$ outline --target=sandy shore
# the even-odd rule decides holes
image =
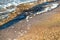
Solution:
[[[59,8],[56,9],[52,11],[42,14],[42,16],[39,15],[39,16],[35,17],[35,19],[32,20],[31,18],[31,21],[29,21],[34,23],[31,23],[31,28],[27,34],[19,38],[19,40],[60,40],[60,36],[59,36],[60,35],[60,12],[59,12],[60,10],[58,10]],[[34,22],[33,21],[34,21]]]
[[[10,16],[0,21],[0,26],[3,25],[8,22],[12,20],[23,11],[26,10],[27,10],[33,7],[34,6],[39,5],[37,4],[42,4],[43,2],[52,1],[54,0],[46,0],[48,1],[41,0],[37,0],[39,1],[28,3],[22,4],[18,5],[18,6],[15,11],[11,12],[10,13],[10,14],[7,15]],[[8,12],[8,13],[9,13],[9,12]]]
[[[33,18],[29,18],[29,22],[28,23],[25,18],[24,20],[17,22],[19,23],[17,23],[13,25],[8,28],[1,30],[0,31],[0,40],[60,40],[60,5],[59,7],[53,10],[39,15],[33,16],[31,17]]]

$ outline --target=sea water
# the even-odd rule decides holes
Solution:
[[[37,0],[0,0],[0,13],[8,12],[11,11],[9,12],[13,11],[14,10],[17,5],[24,3],[36,1]],[[14,5],[14,7],[8,9],[5,7],[10,7],[11,6]],[[12,10],[12,9],[13,9],[13,10]]]
[[[11,12],[15,10],[16,9],[16,5],[17,6],[20,4],[31,2],[38,1],[36,0],[0,0],[0,20],[5,18],[8,17],[9,12]],[[5,15],[1,15],[4,14],[5,14]],[[6,15],[6,14],[7,14],[8,15]]]
[[[51,10],[57,8],[59,4],[55,2],[49,2],[51,3],[47,2],[49,3],[46,2],[42,4],[39,4],[33,7],[28,10],[24,10],[20,15],[14,18],[15,19],[11,21],[4,25],[3,26],[1,29],[3,29],[7,27],[8,27],[8,26],[18,22],[19,21],[24,19],[28,17],[26,16],[31,16],[31,12],[33,14],[39,14],[50,11]],[[1,19],[3,19],[7,17],[9,16],[7,15],[3,15],[2,14]],[[26,15],[26,13],[27,13],[27,14]],[[6,26],[6,27],[5,27],[5,26]]]

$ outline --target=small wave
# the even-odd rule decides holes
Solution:
[[[17,22],[26,18],[28,18],[26,17],[31,15],[31,13],[34,14],[39,14],[50,11],[51,10],[57,8],[59,4],[55,2],[51,2],[53,3],[46,3],[48,4],[42,3],[44,4],[39,4],[33,7],[28,10],[25,10],[18,16],[11,21],[5,24],[1,27],[0,28],[1,29],[7,28],[8,27],[12,25],[13,24],[17,23]],[[27,14],[26,15],[26,13],[27,13]]]
[[[48,2],[40,4],[39,4],[33,7],[28,10],[23,10],[25,11],[21,12],[26,14],[27,12],[28,15],[32,13],[33,14],[38,14],[46,12],[56,8],[56,6],[57,8],[59,4],[55,2],[52,2],[48,3],[50,2],[46,3]]]
[[[31,2],[35,1],[37,0],[0,0],[0,8],[1,8],[0,11],[0,13],[9,12],[15,11],[14,10],[14,8],[20,4]],[[6,7],[10,7],[12,8],[7,9]],[[12,7],[13,5],[15,7]],[[1,10],[1,9],[5,9],[3,10]]]
[[[45,7],[44,10],[43,10],[39,12],[36,13],[38,14],[49,11],[58,7],[59,4],[57,3],[50,3],[50,4],[43,6]]]

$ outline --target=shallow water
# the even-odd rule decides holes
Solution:
[[[33,14],[40,14],[45,12],[47,12],[57,7],[58,7],[59,4],[58,3],[52,3],[52,4],[54,4],[54,5],[51,5],[51,3],[49,3],[47,4],[47,3],[40,4],[33,7],[28,10],[24,10],[20,15],[15,18],[11,21],[5,24],[2,27],[0,27],[0,31],[1,29],[4,29],[26,18],[27,16],[30,16],[32,12],[32,16]],[[46,5],[48,5],[48,7],[46,7]],[[50,8],[49,6],[51,6]],[[26,14],[27,11],[27,14]],[[45,7],[44,7],[45,6]]]
[[[23,4],[24,3],[36,1],[37,0],[0,0],[0,14],[3,13],[7,12],[11,12],[15,10],[16,6],[20,5],[18,4]],[[7,8],[8,6],[8,10]],[[13,6],[15,7],[12,7]]]

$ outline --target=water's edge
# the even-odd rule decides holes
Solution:
[[[53,7],[53,9],[59,6],[58,5],[57,3],[55,6],[55,2],[51,4],[54,4],[54,6],[51,6],[51,9],[47,8],[48,7],[44,8],[43,6],[49,4],[47,1],[46,3],[40,4],[35,6],[28,10],[23,11],[21,14],[21,15],[18,16],[12,20],[5,24],[0,27],[0,30],[4,29],[16,23],[21,20],[25,19],[26,17],[31,14],[31,10],[33,14],[37,14],[40,13],[38,14],[45,12],[46,12],[52,9]],[[26,15],[26,11],[28,14],[28,15]],[[38,9],[37,10],[37,8],[38,8]]]

